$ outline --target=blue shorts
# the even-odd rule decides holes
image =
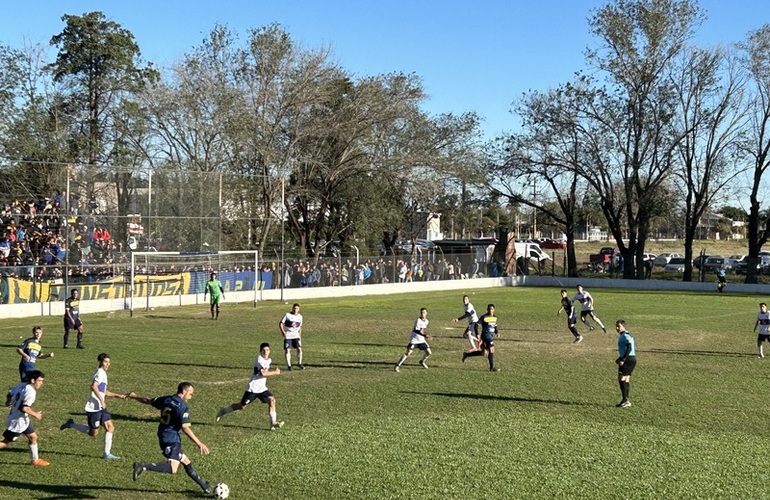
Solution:
[[[182,446],[181,442],[173,443],[162,443],[161,441],[160,445],[163,455],[166,459],[180,462],[184,459],[184,454],[182,450]]]
[[[256,393],[245,391],[240,402],[240,404],[245,406],[249,404],[258,399],[263,403],[269,403],[269,398],[272,397],[272,393],[268,390],[267,390],[260,393]]]
[[[68,330],[71,329],[77,329],[81,327],[82,327],[82,323],[79,318],[80,317],[75,317],[73,322],[70,321],[68,317],[65,316],[64,321],[64,328]]]
[[[28,435],[35,433],[35,430],[31,423],[30,423],[26,429],[20,433],[13,432],[6,429],[2,435],[4,440],[9,442],[13,442],[17,440],[19,436],[23,434]]]
[[[467,333],[471,334],[476,337],[478,337],[478,328],[479,326],[477,322],[470,322],[467,327],[465,331]]]
[[[483,350],[488,350],[494,347],[494,339],[492,338],[482,338],[480,348]]]
[[[101,426],[102,422],[105,422],[111,420],[111,415],[107,409],[102,410],[93,412],[87,412],[87,417],[89,428],[93,429],[97,429]]]
[[[297,349],[301,349],[302,345],[301,344],[301,338],[297,338],[293,339],[284,339],[284,349],[290,349],[292,348]]]

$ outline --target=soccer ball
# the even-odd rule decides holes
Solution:
[[[229,497],[230,490],[227,484],[223,483],[218,483],[215,487],[213,491],[215,497],[219,499],[225,499]]]

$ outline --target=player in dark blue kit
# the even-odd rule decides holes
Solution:
[[[67,349],[69,340],[70,330],[77,330],[77,349],[84,349],[82,342],[84,328],[79,316],[79,293],[77,289],[71,289],[71,296],[65,300],[64,327],[64,335],[63,348]]]
[[[480,349],[476,350],[467,351],[463,353],[462,359],[463,363],[467,357],[488,356],[489,370],[497,373],[501,370],[494,365],[494,339],[498,334],[497,323],[497,319],[495,315],[495,308],[494,304],[488,304],[486,313],[479,318],[479,322],[481,325],[481,340]]]
[[[569,299],[567,290],[562,289],[561,292],[561,307],[557,313],[557,317],[563,309],[567,316],[567,324],[569,331],[573,334],[574,338],[573,343],[580,343],[583,339],[582,334],[581,336],[575,326],[578,319],[577,311],[572,300]]]
[[[36,369],[36,361],[39,359],[49,358],[54,356],[54,352],[43,354],[41,340],[43,329],[39,326],[32,327],[32,337],[25,340],[22,344],[18,346],[17,351],[21,356],[19,367],[19,371],[21,382],[29,382],[28,374]]]
[[[209,448],[197,438],[192,430],[189,415],[189,408],[187,403],[192,397],[195,387],[189,382],[181,382],[178,387],[177,394],[158,397],[151,399],[131,393],[129,397],[142,403],[151,405],[161,411],[160,421],[157,432],[160,447],[167,462],[139,463],[133,463],[133,479],[136,480],[145,471],[151,471],[172,474],[176,474],[180,461],[188,476],[194,480],[206,494],[211,494],[212,488],[196,472],[189,458],[183,453],[180,433],[184,432],[199,448],[203,454],[209,454]]]

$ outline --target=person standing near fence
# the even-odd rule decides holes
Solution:
[[[82,322],[79,315],[79,291],[76,289],[72,289],[70,297],[65,300],[63,348],[68,349],[70,330],[75,330],[77,333],[77,349],[85,349],[82,341],[84,329]]]

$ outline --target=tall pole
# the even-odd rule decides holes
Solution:
[[[148,185],[148,209],[147,226],[146,250],[150,252],[150,238],[152,234],[151,227],[152,200],[152,170],[149,170]]]
[[[219,178],[219,199],[218,220],[219,222],[218,251],[222,251],[222,203],[223,181],[223,175],[224,174],[220,173]]]
[[[284,235],[285,227],[285,180],[282,176],[281,181],[281,218],[280,222],[281,226],[281,255],[280,280],[281,286],[280,291],[281,301],[284,302],[285,270],[285,256],[284,252],[285,246],[285,233]]]

